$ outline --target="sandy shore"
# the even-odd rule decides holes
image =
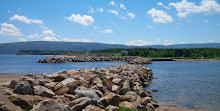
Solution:
[[[16,80],[23,77],[27,75],[28,74],[0,74],[0,85],[1,83],[0,87],[2,84],[7,84],[12,80]],[[160,108],[156,108],[155,111],[202,111],[200,110],[195,109],[191,109],[175,106],[168,106],[162,105],[160,106],[158,107]],[[9,101],[5,99],[8,99],[6,98],[3,99],[1,96],[0,99],[6,101]],[[0,92],[3,92],[2,88],[1,90],[0,88]]]

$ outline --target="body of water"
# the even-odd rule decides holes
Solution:
[[[154,74],[154,78],[155,77],[159,78],[157,79],[152,80],[153,83],[146,89],[148,90],[157,89],[160,91],[156,92],[152,92],[154,99],[160,103],[158,104],[169,105],[175,105],[190,108],[198,109],[202,109],[216,111],[220,111],[220,62],[218,61],[202,61],[180,62],[170,62],[166,61],[168,62],[152,62],[154,63],[149,65],[150,69],[151,67]]]
[[[36,74],[47,73],[51,73],[63,70],[79,69],[86,68],[98,68],[107,67],[111,65],[125,64],[127,63],[121,62],[84,62],[66,63],[50,63],[44,64],[40,63],[36,63],[37,60],[43,59],[48,56],[31,56],[13,55],[0,55],[0,74],[23,74],[32,73]]]

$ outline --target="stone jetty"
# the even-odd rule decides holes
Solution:
[[[27,110],[36,111],[107,111],[111,111],[119,109],[119,107],[123,107],[133,109],[139,109],[151,111],[154,111],[155,108],[159,106],[153,99],[151,93],[145,89],[153,78],[151,69],[144,65],[133,65],[128,64],[124,65],[111,66],[99,69],[95,68],[91,69],[82,69],[66,71],[62,71],[56,72],[52,74],[32,75],[28,75],[18,80],[12,80],[9,85],[4,85],[4,90],[6,91],[5,95],[7,95],[13,105],[15,105],[17,111]],[[3,107],[5,110],[3,111],[10,111],[10,108],[7,107],[7,103],[0,106],[0,111]]]
[[[146,58],[130,56],[123,57],[122,55],[122,57],[114,56],[108,56],[110,57],[106,56],[55,56],[51,57],[46,57],[45,59],[37,61],[37,63],[61,63],[78,62],[101,62],[105,61],[108,62],[126,62],[130,64],[150,64],[151,62],[151,60]]]

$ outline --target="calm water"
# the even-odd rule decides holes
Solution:
[[[98,68],[107,67],[111,65],[123,64],[127,64],[126,63],[120,62],[84,62],[70,63],[66,63],[52,64],[54,63],[49,64],[45,64],[35,63],[37,61],[46,57],[47,56],[30,56],[12,55],[0,55],[0,74],[6,73],[9,74],[16,74],[37,73],[51,73],[56,72],[62,70],[80,69],[85,68]]]
[[[154,76],[158,78],[153,80],[151,86],[147,88],[149,90],[156,89],[160,90],[157,92],[152,92],[153,95],[155,100],[159,102],[159,104],[172,105],[176,105],[184,107],[199,109],[211,110],[216,111],[220,111],[220,62],[218,61],[213,62],[203,61],[195,61],[191,62],[152,62],[154,63],[148,66],[153,69],[152,70],[154,74]]]

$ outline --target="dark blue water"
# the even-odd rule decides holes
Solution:
[[[175,105],[190,108],[210,110],[216,111],[220,111],[220,62],[218,61],[211,62],[209,61],[194,61],[190,62],[153,62],[153,64],[149,65],[153,72],[155,77],[159,78],[157,79],[152,80],[153,84],[151,84],[147,89],[149,90],[156,89],[160,90],[157,92],[152,92],[154,99],[160,103],[158,104],[169,105]]]
[[[9,74],[23,74],[32,73],[36,74],[45,73],[51,73],[56,72],[62,70],[80,69],[85,68],[98,68],[107,67],[111,65],[125,64],[127,63],[121,62],[82,62],[70,63],[66,63],[52,64],[54,63],[46,64],[37,63],[35,62],[41,59],[43,59],[47,56],[30,56],[12,55],[0,55],[0,74],[6,73]]]

